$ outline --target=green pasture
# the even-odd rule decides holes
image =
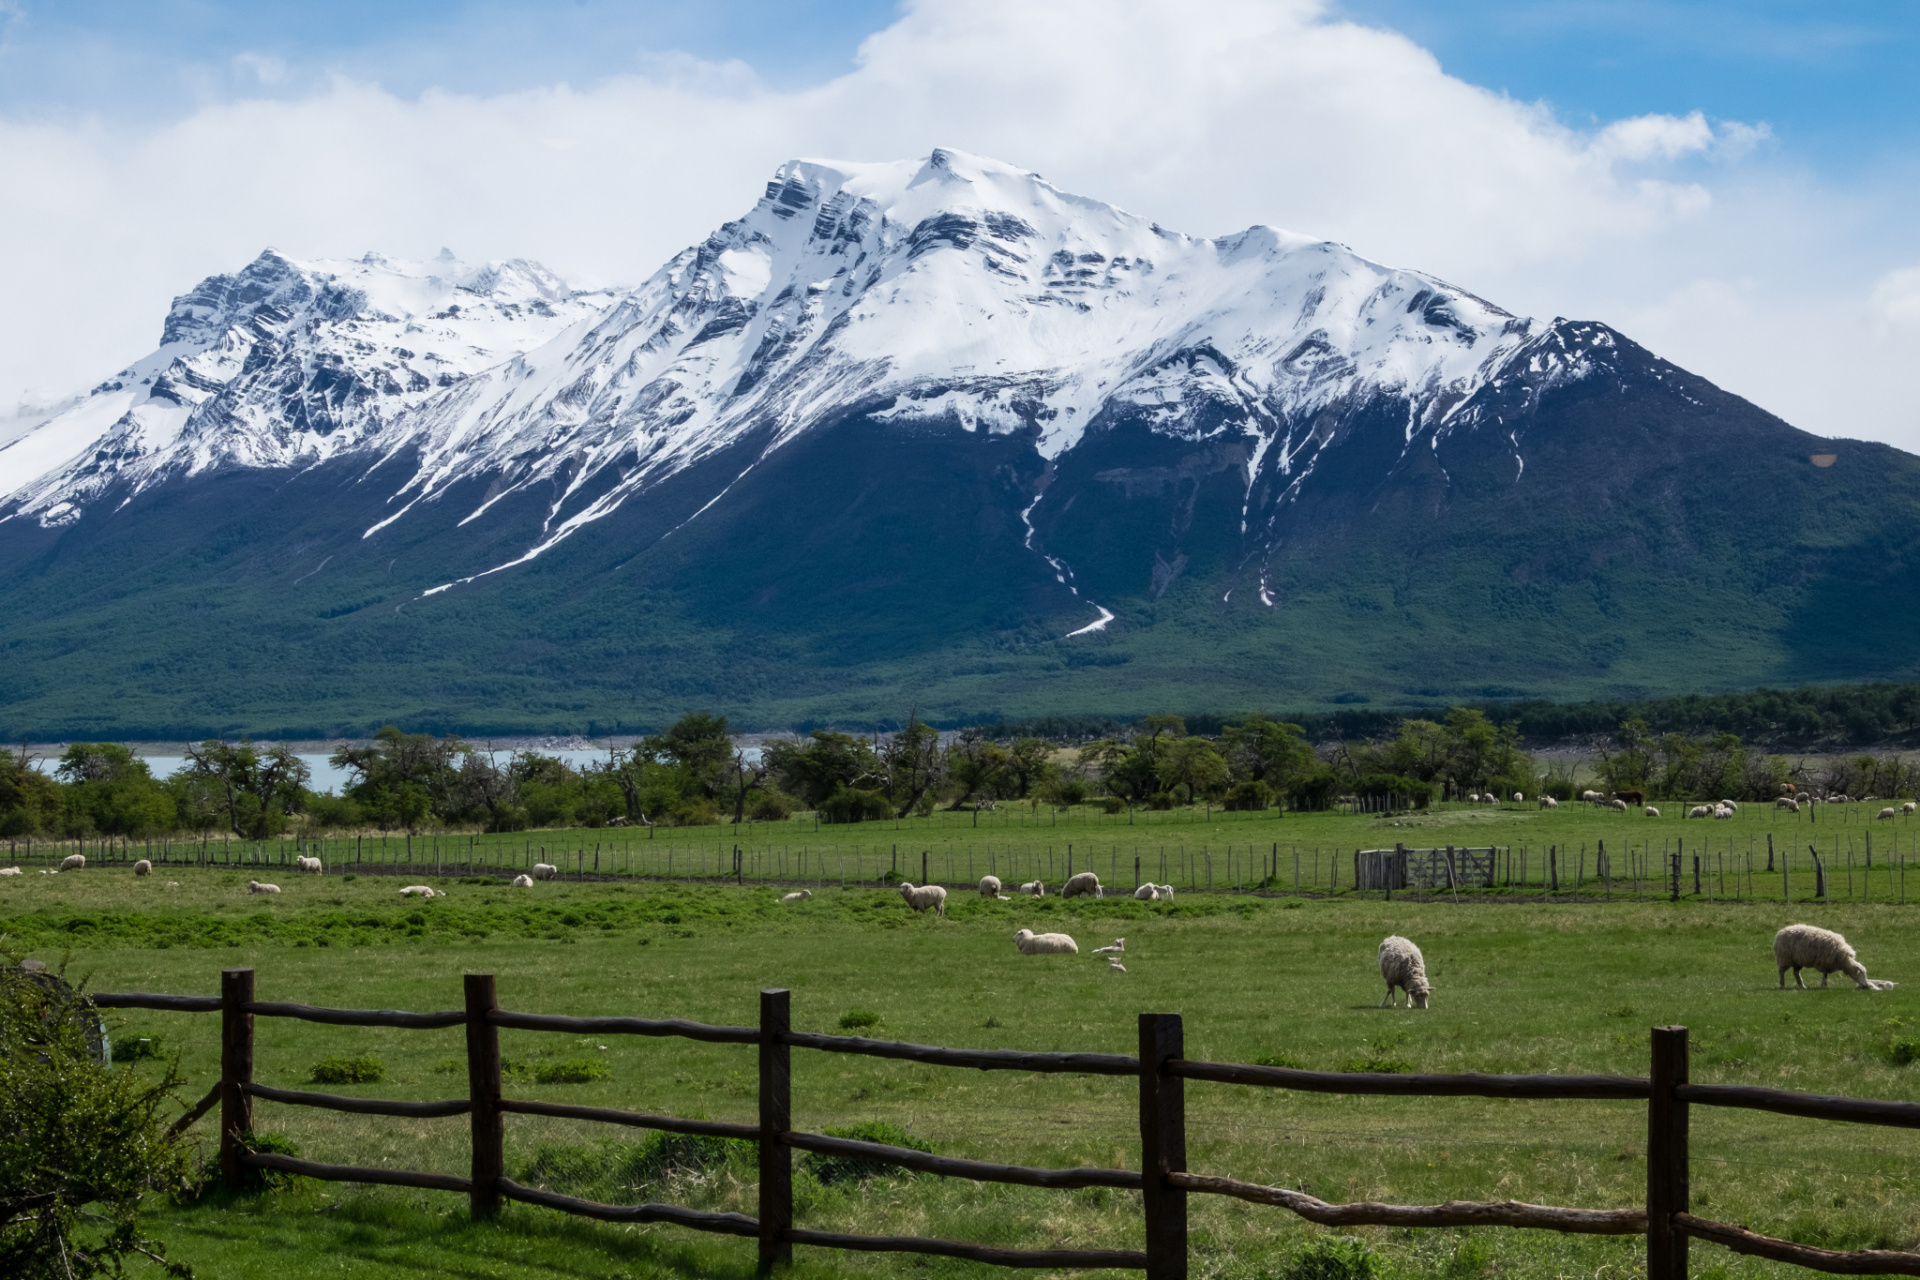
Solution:
[[[1189,1057],[1338,1068],[1645,1073],[1648,1026],[1678,1022],[1692,1028],[1693,1078],[1902,1100],[1920,1097],[1920,943],[1908,907],[1875,901],[1584,901],[1184,895],[1172,902],[989,900],[956,891],[946,919],[916,917],[886,888],[823,885],[807,903],[780,905],[778,888],[652,881],[548,883],[527,890],[442,876],[443,899],[401,900],[391,877],[280,877],[280,896],[249,896],[241,870],[176,870],[151,878],[96,869],[0,879],[0,927],[11,950],[60,962],[92,989],[214,993],[221,967],[254,966],[260,999],[421,1010],[459,1007],[461,973],[496,973],[504,1006],[531,1011],[753,1022],[760,988],[789,987],[796,1027],[835,1033],[849,1012],[878,1015],[867,1035],[959,1046],[1132,1052],[1138,1012],[1182,1013]],[[1644,1195],[1644,1109],[1633,1104],[1362,1099],[1189,1084],[1189,1163],[1196,1170],[1305,1189],[1325,1199],[1433,1203],[1454,1197],[1624,1208]],[[158,1234],[203,1276],[745,1276],[753,1267],[752,1244],[663,1226],[612,1228],[515,1205],[496,1224],[468,1225],[458,1196],[301,1183],[263,1196],[210,1195],[159,1209]],[[885,1120],[946,1154],[1050,1166],[1137,1163],[1136,1086],[1128,1079],[969,1072],[795,1050],[795,1123],[812,1131]],[[1912,1134],[1695,1108],[1695,1211],[1792,1238],[1846,1248],[1920,1243]],[[1032,1247],[1139,1244],[1137,1195],[1100,1190],[1053,1192],[905,1176],[826,1185],[802,1173],[799,1221],[823,1229],[937,1235]],[[510,1094],[750,1122],[756,1102],[752,1050],[674,1040],[503,1033]],[[650,1199],[754,1212],[752,1161],[711,1152],[676,1169],[650,1165],[638,1132],[510,1116],[509,1172],[562,1191],[625,1202]],[[260,1018],[257,1079],[276,1086],[414,1099],[465,1095],[463,1033],[340,1028]],[[1630,1276],[1643,1264],[1638,1240],[1496,1230],[1416,1232],[1358,1231],[1394,1276]],[[465,1121],[359,1117],[261,1102],[256,1122],[320,1161],[464,1172]],[[1323,1232],[1279,1210],[1193,1197],[1195,1275],[1285,1278],[1293,1252]],[[1889,992],[1777,990],[1769,944],[1774,929],[1797,919],[1841,929],[1874,975],[1903,981]],[[112,1035],[127,1070],[176,1054],[196,1098],[218,1073],[214,1015],[116,1013]],[[1436,987],[1432,1010],[1383,1009],[1373,951],[1389,931],[1421,943]],[[987,1274],[969,1263],[799,1250],[804,1275]],[[1615,831],[1601,819],[1508,812],[1414,819],[1447,830]],[[323,1059],[367,1055],[385,1067],[379,1083],[312,1085]],[[1074,934],[1082,956],[1023,957],[1009,938],[1021,926]],[[1696,1275],[1761,1276],[1784,1270],[1696,1244]],[[1124,935],[1124,974],[1088,952]]]

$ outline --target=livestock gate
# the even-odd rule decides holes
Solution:
[[[1409,888],[1440,890],[1468,887],[1493,888],[1497,847],[1472,848],[1448,845],[1442,848],[1409,849],[1402,843],[1393,849],[1359,850],[1355,852],[1354,883],[1358,890],[1403,890]]]

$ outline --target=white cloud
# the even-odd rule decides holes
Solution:
[[[281,58],[245,51],[232,59],[235,69],[249,74],[263,86],[277,85],[286,77],[287,65]]]
[[[1909,267],[1888,272],[1875,284],[1869,303],[1873,318],[1885,327],[1920,325],[1920,267]]]
[[[1646,115],[1580,131],[1549,112],[1446,76],[1432,55],[1398,34],[1333,20],[1313,0],[916,0],[893,25],[864,42],[855,70],[820,86],[776,92],[743,65],[649,56],[633,76],[483,98],[438,92],[405,99],[344,77],[307,96],[219,102],[141,132],[94,122],[0,121],[0,288],[13,303],[0,316],[0,404],[30,385],[84,386],[153,344],[168,298],[210,272],[235,269],[268,243],[302,256],[431,255],[445,243],[468,259],[525,255],[592,279],[633,281],[752,202],[776,163],[795,155],[897,159],[947,144],[1033,168],[1063,187],[1124,205],[1182,230],[1214,235],[1263,221],[1337,239],[1376,259],[1429,269],[1517,310],[1649,323],[1652,346],[1757,399],[1791,388],[1780,353],[1782,301],[1860,329],[1870,323],[1866,297],[1890,264],[1813,234],[1838,198],[1753,165],[1765,128],[1683,116]],[[1810,412],[1794,420],[1818,430],[1829,395],[1800,395]],[[1727,294],[1679,283],[1748,281]]]

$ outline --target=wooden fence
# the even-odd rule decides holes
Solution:
[[[1336,1073],[1188,1060],[1178,1014],[1140,1014],[1137,1055],[961,1049],[792,1031],[787,990],[761,991],[758,1027],[621,1017],[581,1017],[515,1012],[498,1008],[494,975],[466,975],[464,1009],[428,1013],[335,1009],[255,1000],[253,969],[224,970],[219,997],[123,993],[92,996],[96,1007],[221,1013],[221,1081],[177,1128],[218,1105],[222,1178],[235,1182],[250,1167],[325,1179],[466,1193],[474,1217],[492,1216],[506,1198],[614,1223],[663,1222],[757,1239],[762,1270],[789,1263],[794,1245],[932,1254],[1021,1268],[1112,1268],[1145,1270],[1150,1280],[1178,1280],[1188,1275],[1187,1196],[1212,1193],[1285,1209],[1323,1226],[1496,1227],[1647,1236],[1649,1280],[1685,1280],[1690,1240],[1829,1273],[1920,1275],[1920,1253],[1882,1250],[1834,1251],[1772,1238],[1689,1212],[1689,1111],[1693,1105],[1741,1108],[1851,1123],[1920,1129],[1920,1104],[1830,1097],[1757,1087],[1691,1084],[1686,1027],[1653,1028],[1650,1076]],[[1644,1208],[1575,1209],[1505,1201],[1412,1206],[1371,1203],[1330,1204],[1302,1192],[1189,1171],[1186,1159],[1184,1089],[1188,1080],[1350,1095],[1647,1101],[1647,1184]],[[1039,1169],[940,1156],[895,1146],[792,1131],[790,1054],[796,1048],[973,1069],[1137,1077],[1141,1169]],[[794,1226],[791,1153],[795,1149],[853,1157],[943,1176],[1057,1189],[1099,1186],[1142,1191],[1145,1249],[1023,1249],[919,1237],[850,1235]],[[758,1063],[758,1123],[744,1125],[503,1097],[499,1028],[572,1034],[672,1037],[755,1047]],[[758,1155],[758,1216],[704,1211],[669,1204],[609,1205],[521,1185],[505,1174],[505,1117],[510,1113],[554,1117],[755,1142]],[[287,1017],[334,1025],[429,1029],[465,1026],[468,1097],[426,1102],[398,1102],[274,1088],[254,1083],[254,1018]],[[467,1177],[321,1163],[243,1148],[255,1098],[358,1114],[471,1118],[471,1172]]]

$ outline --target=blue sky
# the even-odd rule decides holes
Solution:
[[[895,160],[943,145],[988,154],[1198,235],[1264,222],[1341,241],[1378,260],[1432,271],[1519,312],[1600,319],[1811,431],[1881,438],[1920,451],[1920,405],[1906,379],[1920,353],[1920,0],[1733,3],[1721,0],[999,0],[470,3],[0,0],[0,290],[34,303],[0,311],[0,418],[89,384],[150,348],[170,297],[272,245],[297,256],[528,256],[593,283],[637,283],[674,252],[747,207],[774,166],[793,155]]]

